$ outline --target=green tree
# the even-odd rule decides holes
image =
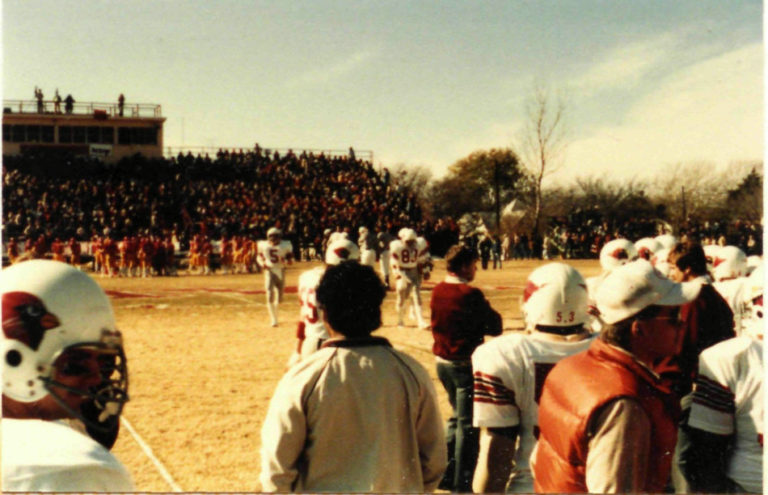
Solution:
[[[754,167],[743,179],[737,187],[728,191],[726,202],[727,209],[730,213],[733,219],[739,219],[756,222],[761,220],[763,215],[763,179],[762,174],[757,172],[757,167]],[[759,169],[762,171],[762,164]]]
[[[434,184],[429,195],[433,211],[437,216],[448,215],[457,218],[468,212],[491,212],[495,214],[497,228],[500,221],[501,208],[520,194],[519,187],[524,183],[525,173],[519,163],[517,155],[509,148],[477,151],[451,165],[446,176]]]

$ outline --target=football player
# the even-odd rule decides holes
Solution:
[[[424,329],[429,328],[429,324],[423,319],[421,308],[421,297],[420,293],[421,279],[421,271],[425,261],[423,253],[425,249],[428,256],[428,247],[419,245],[416,232],[409,228],[402,228],[398,234],[399,238],[390,244],[391,268],[395,275],[396,309],[398,320],[397,325],[401,327],[405,325],[403,319],[406,308],[406,304],[409,298],[413,298],[414,311],[418,327]]]
[[[587,286],[581,274],[570,266],[560,263],[550,263],[534,270],[528,278],[521,305],[526,326],[526,333],[507,334],[489,341],[477,348],[471,357],[474,374],[474,401],[473,424],[481,429],[478,461],[473,482],[473,489],[476,493],[501,492],[533,493],[533,480],[529,464],[529,458],[535,444],[539,396],[547,373],[560,359],[587,349],[592,341],[592,334],[583,326],[587,321]]]
[[[736,335],[741,335],[742,329],[742,320],[748,317],[748,308],[744,303],[745,299],[744,295],[747,279],[747,256],[739,247],[729,245],[720,247],[713,256],[711,273],[714,280],[713,286],[727,302],[733,312]]]
[[[655,253],[661,249],[661,245],[655,238],[645,237],[635,242],[634,244],[638,257],[646,260],[650,262]]]
[[[377,246],[377,254],[379,262],[380,272],[388,291],[390,287],[390,278],[391,268],[390,245],[395,239],[387,230],[383,230],[376,236]]]
[[[358,242],[360,253],[360,263],[369,266],[374,266],[376,262],[376,239],[372,232],[371,233],[367,227],[364,226],[359,228],[359,233]]]
[[[318,350],[324,341],[330,337],[323,320],[322,309],[318,307],[316,296],[316,289],[325,271],[327,266],[337,265],[345,261],[356,261],[360,259],[360,255],[357,245],[347,239],[340,238],[329,244],[325,256],[325,266],[318,266],[304,272],[298,278],[298,293],[300,304],[300,318],[297,330],[298,345],[295,353],[291,358],[288,364],[293,364]]]
[[[596,304],[592,299],[602,281],[615,269],[637,259],[638,254],[634,244],[626,239],[621,238],[609,241],[602,247],[599,256],[599,260],[602,270],[599,275],[587,278],[586,282],[590,299],[590,313],[594,315],[596,312]],[[592,317],[588,326],[594,331],[599,331],[602,325],[599,319]]]
[[[128,375],[121,334],[116,328],[112,308],[106,294],[89,276],[67,264],[44,260],[33,260],[14,265],[3,271],[0,285],[2,292],[2,335],[3,374],[2,411],[3,491],[44,492],[132,492],[133,486],[130,476],[124,467],[107,449],[116,439],[119,416],[127,399]],[[76,420],[84,424],[89,435],[85,435],[59,420]]]
[[[654,239],[660,244],[662,249],[673,249],[675,245],[676,245],[678,241],[677,237],[670,233],[667,233],[656,236]]]
[[[703,351],[700,355],[688,425],[690,430],[691,448],[682,453],[684,471],[693,491],[701,492],[740,493],[763,493],[763,382],[764,378],[763,357],[763,269],[758,267],[750,277],[747,290],[751,316],[745,321],[745,330],[741,336],[722,342]]]
[[[280,229],[273,227],[267,231],[267,240],[259,241],[257,245],[257,260],[264,272],[267,306],[271,321],[271,326],[276,327],[278,323],[278,304],[282,302],[285,283],[285,264],[292,264],[293,256],[293,249],[290,241],[282,240],[282,233]]]

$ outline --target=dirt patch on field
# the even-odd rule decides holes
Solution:
[[[313,265],[301,262],[288,270],[287,285],[291,288],[280,308],[280,325],[276,328],[269,327],[263,293],[262,275],[224,275],[142,279],[96,279],[112,298],[118,323],[125,335],[130,377],[130,400],[124,415],[141,440],[124,427],[113,451],[129,469],[139,491],[173,491],[174,485],[186,492],[243,491],[260,491],[260,429],[273,391],[295,346],[295,334],[299,310],[295,288],[298,275]],[[505,332],[521,327],[519,301],[527,276],[541,261],[506,262],[502,270],[479,270],[474,285],[482,288],[494,308],[503,315]],[[376,334],[389,339],[395,347],[412,355],[429,370],[438,391],[444,418],[449,416],[450,407],[435,375],[431,333],[414,327],[397,328],[394,310],[394,294],[390,292],[383,306],[383,326]],[[431,287],[445,276],[444,264],[438,260],[432,280],[422,289],[423,313],[428,318]],[[596,261],[570,261],[586,278],[600,272]]]

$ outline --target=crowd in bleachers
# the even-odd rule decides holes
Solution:
[[[278,226],[293,244],[297,259],[320,252],[324,229],[356,232],[361,225],[377,231],[396,232],[404,226],[414,227],[431,241],[439,252],[456,241],[457,228],[450,219],[427,220],[413,194],[392,181],[387,169],[376,171],[371,163],[354,157],[270,152],[258,147],[248,151],[220,151],[216,156],[183,154],[170,159],[150,159],[137,155],[111,165],[89,157],[21,156],[4,158],[3,177],[3,237],[48,252],[55,241],[121,240],[128,237],[173,239],[178,249],[186,252],[193,237],[199,233],[212,240],[238,236],[254,239],[263,239],[269,227]]]
[[[223,239],[239,239],[242,244],[264,237],[269,227],[278,226],[292,243],[296,259],[308,259],[321,253],[325,230],[347,231],[354,240],[361,225],[375,231],[395,233],[404,227],[411,227],[428,240],[433,255],[440,257],[459,239],[459,228],[452,218],[432,219],[425,215],[413,191],[399,185],[386,169],[376,170],[369,161],[356,158],[353,153],[341,156],[289,152],[281,154],[257,147],[251,150],[220,150],[215,156],[184,154],[168,159],[154,159],[136,155],[111,165],[90,157],[26,155],[4,157],[2,235],[6,254],[23,253],[51,257],[63,246],[68,255],[76,241],[84,255],[94,255],[91,245],[119,243],[133,237],[135,242],[156,245],[149,258],[171,260],[159,246],[176,255],[188,252],[193,238],[200,234],[217,249]],[[495,236],[495,247],[502,259],[549,258],[596,258],[603,244],[619,236],[634,240],[657,235],[672,228],[659,219],[607,217],[597,211],[574,213],[565,218],[551,218],[542,236],[521,232]],[[762,225],[745,222],[730,224],[708,222],[687,224],[674,233],[707,244],[736,245],[748,254],[762,254]]]

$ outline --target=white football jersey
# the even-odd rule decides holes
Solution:
[[[519,493],[524,492],[533,493],[533,479],[529,464],[529,459],[536,442],[537,428],[538,404],[545,377],[558,361],[566,357],[586,350],[594,338],[580,333],[581,340],[575,340],[541,332],[534,331],[529,334],[508,334],[491,340],[478,347],[472,355],[474,379],[473,425],[477,427],[497,428],[519,426],[519,444],[514,458],[515,462],[508,491]]]
[[[134,492],[134,486],[128,471],[108,450],[87,436],[60,422],[29,419],[18,419],[2,418],[2,491],[41,492]]]
[[[691,427],[719,435],[736,435],[728,468],[727,476],[748,492],[763,493],[762,477],[763,437],[763,341],[746,337],[737,337],[722,342],[704,350],[699,357],[699,374],[695,383],[689,421]]]
[[[257,245],[258,258],[260,266],[274,270],[278,270],[283,268],[288,260],[292,259],[293,255],[293,250],[291,242],[283,239],[277,246],[272,245],[268,240],[260,240]]]
[[[316,290],[325,271],[325,267],[315,267],[316,268],[303,272],[298,279],[298,294],[300,302],[300,316],[301,320],[304,324],[305,338],[316,342],[319,339],[328,339],[329,335],[327,330],[324,325],[322,315],[318,307],[316,297]]]
[[[424,237],[417,237],[416,244],[417,242],[418,255],[418,259],[419,263],[424,263],[428,262],[431,258],[429,249],[429,245]]]
[[[399,269],[404,269],[417,268],[420,260],[419,257],[420,250],[417,242],[411,246],[409,246],[404,242],[398,239],[394,241],[390,244],[390,251],[391,263]]]
[[[750,306],[745,299],[745,294],[748,280],[745,276],[733,279],[727,280],[712,283],[713,286],[726,301],[733,312],[734,322],[734,330],[737,337],[742,335],[743,320],[750,318],[751,314]]]

